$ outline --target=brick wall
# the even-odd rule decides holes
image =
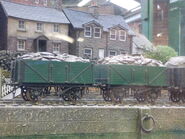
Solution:
[[[168,15],[169,1],[167,0],[155,0],[154,3],[154,16],[153,21],[154,19],[153,24],[153,43],[156,45],[168,45]]]

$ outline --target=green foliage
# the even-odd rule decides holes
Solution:
[[[6,78],[10,78],[11,74],[10,72],[6,70],[2,70],[2,84],[5,84],[5,80]]]
[[[145,57],[158,60],[164,63],[165,63],[172,57],[173,57],[177,56],[177,52],[172,48],[168,46],[157,46],[153,51],[149,52],[145,52]]]
[[[2,74],[4,78],[10,78],[10,72],[6,70],[2,70]]]

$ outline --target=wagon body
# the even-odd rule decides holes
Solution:
[[[12,71],[13,72],[12,77],[13,82],[19,84],[92,84],[93,82],[92,69],[93,67],[91,63],[73,62],[69,62],[51,61],[31,60],[18,60],[14,63],[14,67]]]
[[[169,68],[168,71],[168,78],[170,86],[173,87],[185,88],[185,68]]]
[[[165,67],[158,67],[144,66],[126,65],[95,65],[94,70],[94,82],[97,84],[101,84],[101,83],[109,85],[131,86],[146,86],[159,87],[163,87],[168,86],[167,75],[167,71]]]

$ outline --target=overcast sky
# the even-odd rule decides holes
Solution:
[[[120,6],[128,10],[130,10],[136,7],[140,6],[141,5],[137,2],[133,0],[110,0],[111,2]]]
[[[128,10],[130,10],[136,7],[140,6],[141,5],[137,2],[133,0],[110,0],[111,2],[124,8]],[[91,1],[92,0],[82,0],[78,6],[82,6]]]

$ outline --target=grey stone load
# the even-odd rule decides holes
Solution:
[[[84,59],[80,57],[75,56],[64,53],[65,54],[58,54],[46,52],[39,52],[37,53],[32,53],[26,54],[22,56],[18,57],[18,59],[25,59],[36,60],[51,61],[59,61],[74,62],[82,62],[86,63],[87,62],[91,62],[87,59]]]
[[[101,59],[97,62],[100,64],[122,64],[135,65],[139,65],[154,66],[162,66],[160,67],[165,66],[161,63],[163,62],[158,61],[153,59],[145,58],[141,55],[137,55],[133,56],[129,55],[116,55],[118,56],[109,57],[103,58],[105,59]]]
[[[185,68],[185,56],[177,56],[179,57],[174,57],[170,58],[170,59],[165,65],[165,66],[173,68],[177,67],[175,68]]]

